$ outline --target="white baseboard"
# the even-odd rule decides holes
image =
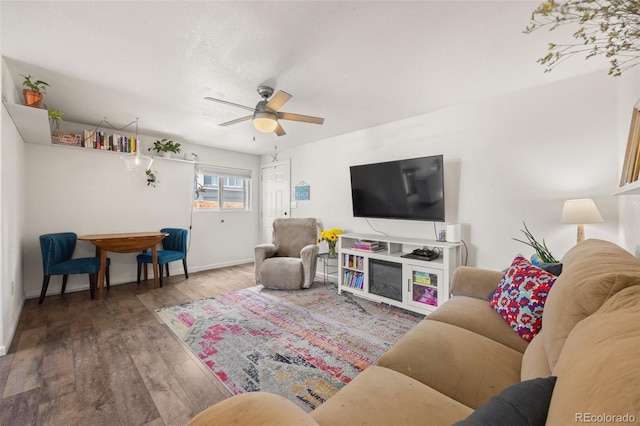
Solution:
[[[225,262],[216,263],[208,265],[203,265],[195,267],[190,267],[188,264],[188,272],[197,272],[204,271],[226,267],[246,264],[255,262],[253,258],[249,259],[243,259]],[[89,284],[87,283],[82,285],[71,287],[67,287],[66,293],[70,293],[89,290]],[[170,275],[176,275],[183,274],[184,270],[181,263],[177,263],[174,268],[170,267]],[[111,286],[135,282],[137,277],[133,276],[132,278],[118,281],[111,281]],[[40,294],[39,292],[35,294],[29,294],[25,296],[25,299],[39,298]],[[48,293],[47,295],[59,294],[57,289],[56,292]]]
[[[7,345],[11,344],[15,335],[23,307],[24,307],[24,300],[23,302],[20,306],[20,308],[16,316],[15,322],[16,323],[12,324],[11,333],[7,341]],[[0,356],[5,356],[8,352],[8,346],[7,346],[3,344],[0,344]]]

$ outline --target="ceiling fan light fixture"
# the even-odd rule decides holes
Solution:
[[[273,132],[277,128],[278,124],[275,114],[268,112],[255,112],[254,114],[253,121],[254,127],[259,131],[267,133]]]

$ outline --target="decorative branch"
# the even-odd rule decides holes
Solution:
[[[640,63],[640,0],[571,0],[561,3],[551,0],[547,0],[532,12],[530,25],[523,31],[527,34],[542,28],[547,28],[550,32],[561,25],[570,24],[577,24],[578,28],[572,35],[577,41],[573,43],[562,44],[548,43],[548,53],[537,61],[546,67],[544,72],[548,72],[567,59],[575,55],[585,53],[585,60],[598,55],[603,55],[609,59],[610,63],[609,75],[619,76],[625,71]]]

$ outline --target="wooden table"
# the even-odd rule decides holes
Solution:
[[[79,236],[77,240],[82,240],[89,241],[96,246],[96,255],[100,257],[99,290],[99,300],[104,298],[105,277],[107,258],[107,252],[129,253],[141,251],[151,248],[152,254],[154,277],[154,287],[159,288],[159,269],[157,261],[157,244],[170,234],[161,232],[135,232],[133,233],[123,233],[103,234],[87,235]]]

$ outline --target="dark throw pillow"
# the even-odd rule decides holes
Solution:
[[[454,424],[454,426],[544,426],[545,424],[556,377],[552,376],[544,378],[538,378],[524,381],[511,386],[502,391],[499,395],[493,397],[486,403],[465,419]]]

